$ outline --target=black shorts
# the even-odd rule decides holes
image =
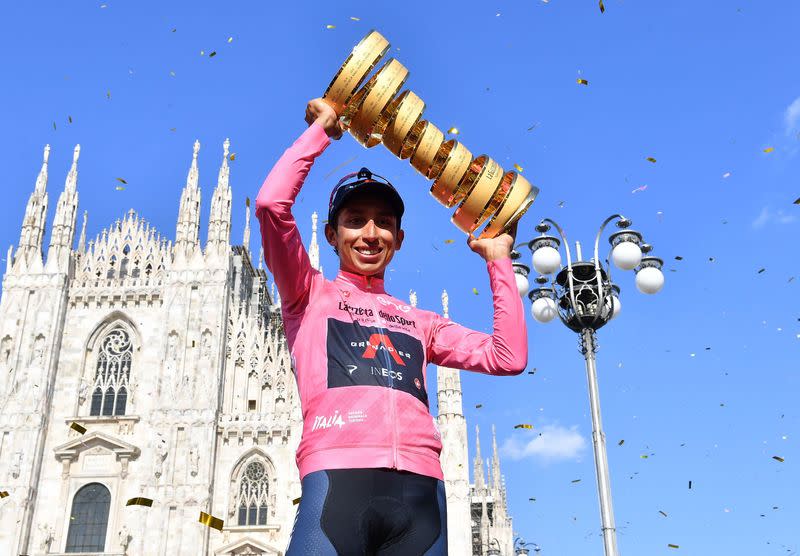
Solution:
[[[339,469],[309,473],[302,481],[302,494],[286,556],[447,556],[446,502],[443,482],[434,478],[408,472],[386,469]]]

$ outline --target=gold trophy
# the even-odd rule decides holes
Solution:
[[[462,144],[454,139],[446,140],[442,131],[431,122],[423,119],[425,103],[410,90],[400,92],[410,72],[393,57],[360,86],[389,49],[389,43],[379,32],[372,30],[357,44],[334,77],[322,98],[332,106],[354,138],[365,147],[370,148],[382,143],[397,157],[410,160],[411,165],[426,178],[434,181],[429,193],[446,208],[457,206],[451,220],[463,232],[477,238],[493,238],[509,229],[523,216],[538,194],[538,189],[517,172],[506,172],[488,155],[475,156]]]

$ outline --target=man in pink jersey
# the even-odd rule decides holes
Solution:
[[[340,257],[339,273],[331,282],[312,267],[290,210],[315,160],[344,131],[335,112],[321,98],[308,102],[305,119],[309,126],[274,166],[257,195],[256,212],[261,228],[265,258],[280,293],[284,326],[300,396],[304,422],[297,458],[303,493],[286,556],[378,555],[383,556],[447,555],[446,508],[440,461],[441,440],[428,406],[426,367],[428,363],[497,375],[518,375],[527,363],[527,339],[523,310],[509,256],[513,240],[507,233],[493,239],[469,240],[469,247],[486,261],[493,295],[494,329],[491,335],[470,330],[434,313],[413,308],[384,291],[384,272],[405,238],[400,225],[405,205],[392,184],[365,168],[342,179],[330,194],[326,239]]]

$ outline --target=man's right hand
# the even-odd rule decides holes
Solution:
[[[329,138],[336,140],[340,139],[344,132],[344,128],[340,122],[339,118],[334,109],[321,98],[317,98],[309,101],[306,110],[305,121],[310,125],[317,123],[324,129]]]

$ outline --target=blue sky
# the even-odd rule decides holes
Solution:
[[[271,164],[302,130],[305,102],[321,93],[352,46],[372,27],[392,41],[391,53],[412,71],[407,85],[427,102],[426,116],[445,130],[455,125],[472,153],[488,153],[509,170],[516,162],[542,192],[520,228],[519,240],[531,238],[538,218],[554,217],[572,238],[590,242],[604,216],[624,212],[665,260],[666,286],[658,296],[638,294],[631,273],[615,273],[622,290],[623,314],[600,333],[599,374],[621,554],[794,554],[800,548],[799,519],[800,274],[797,239],[800,228],[800,114],[797,39],[800,5],[793,1],[642,2],[607,0],[604,15],[594,1],[389,2],[107,2],[22,2],[6,5],[0,27],[5,77],[0,91],[1,245],[14,244],[46,142],[52,145],[49,186],[51,215],[76,143],[82,144],[79,191],[91,238],[132,207],[168,237],[174,237],[175,217],[195,138],[199,139],[204,234],[225,137],[231,137],[235,241],[241,242],[245,196],[254,197]],[[601,552],[585,374],[575,335],[559,324],[539,325],[529,318],[530,366],[536,374],[502,378],[463,374],[465,412],[471,426],[480,425],[485,456],[492,422],[497,425],[515,530],[550,554],[574,556]],[[348,136],[330,147],[316,165],[295,209],[307,238],[311,211],[322,211],[336,176],[366,165],[392,179],[405,198],[407,240],[388,274],[388,289],[400,298],[417,289],[421,307],[438,310],[441,289],[449,290],[453,319],[479,330],[491,327],[490,298],[484,264],[465,247],[447,212],[428,196],[428,183],[381,147],[367,151]],[[334,254],[323,247],[322,262],[330,278],[336,268]],[[516,423],[533,423],[533,431],[514,431]],[[116,190],[118,176],[129,182],[124,192]]]

